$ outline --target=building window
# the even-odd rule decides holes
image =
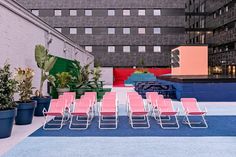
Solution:
[[[85,10],[85,16],[92,16],[92,10]]]
[[[70,10],[70,16],[77,16],[77,10]]]
[[[77,34],[77,28],[70,28],[70,34]]]
[[[92,28],[85,28],[85,34],[92,34]]]
[[[146,46],[138,46],[138,52],[146,52]]]
[[[130,52],[130,46],[123,46],[123,52],[128,53]]]
[[[60,10],[54,10],[54,15],[57,16],[62,16],[62,11]]]
[[[115,34],[115,28],[108,28],[108,34]]]
[[[115,10],[108,10],[108,16],[115,16]]]
[[[145,10],[138,10],[138,16],[145,16]]]
[[[229,11],[229,7],[227,5],[225,8],[226,13],[227,12]]]
[[[219,15],[222,15],[222,10],[220,8],[219,13]]]
[[[138,28],[138,34],[146,34],[145,28]]]
[[[214,20],[217,16],[217,14],[215,12],[213,15]]]
[[[115,46],[108,46],[108,52],[112,52],[111,53],[115,52]]]
[[[159,9],[154,9],[153,11],[153,15],[156,16],[160,16],[161,14],[161,10]]]
[[[55,28],[58,32],[62,32],[62,28],[57,27]]]
[[[85,50],[89,52],[92,52],[92,46],[85,46]]]
[[[161,34],[161,29],[159,28],[154,28],[153,31],[154,34]]]
[[[130,34],[130,28],[123,28],[123,34]]]
[[[130,10],[123,10],[123,16],[130,16]]]
[[[39,16],[39,10],[31,10],[31,11],[35,16]]]
[[[161,52],[161,46],[154,46],[153,48],[153,52]]]

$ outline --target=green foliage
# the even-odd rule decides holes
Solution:
[[[0,68],[0,110],[5,110],[12,109],[16,107],[13,96],[15,91],[16,86],[16,82],[12,77],[12,73],[10,71],[10,64],[8,64],[6,63],[3,68]]]
[[[89,81],[89,76],[90,74],[89,67],[91,63],[88,64],[83,67],[80,64],[80,62],[75,60],[75,63],[73,63],[71,69],[72,69],[71,72],[73,76],[76,76],[73,79],[73,83],[75,83],[77,88],[80,88],[84,86],[87,86]]]
[[[20,101],[23,102],[29,102],[30,100],[30,98],[33,93],[33,91],[34,87],[32,87],[32,83],[34,75],[34,71],[32,69],[28,68],[24,69],[18,68],[16,70],[15,79],[17,82],[17,90],[19,93],[20,97]]]
[[[35,48],[35,60],[37,64],[37,65],[41,70],[41,75],[40,88],[38,94],[35,95],[38,96],[43,96],[42,90],[44,82],[47,80],[52,84],[55,86],[54,80],[55,82],[55,77],[51,75],[49,75],[49,72],[53,67],[56,61],[56,58],[49,55],[47,50],[44,46],[40,45],[36,45]]]
[[[72,77],[69,72],[60,72],[62,73],[57,73],[56,76],[56,83],[58,88],[65,88],[69,87],[69,83],[71,82],[72,78]]]
[[[92,76],[93,75],[92,79],[94,82],[97,89],[98,87],[98,82],[102,74],[101,75],[101,71],[100,67],[96,67],[92,70],[91,71]]]

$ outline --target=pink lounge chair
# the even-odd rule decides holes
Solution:
[[[93,115],[95,115],[97,103],[97,93],[95,92],[85,92],[84,96],[90,99],[91,99],[92,102],[90,103],[92,103]]]
[[[65,110],[66,103],[67,103],[65,99],[52,99],[50,103],[49,110],[47,111],[44,107],[43,112],[43,113],[45,120],[43,127],[44,130],[58,130],[62,128],[64,124],[64,121],[67,121],[63,118],[65,118],[64,110]],[[52,122],[49,122],[49,117],[53,117]],[[60,126],[58,127],[48,127],[50,126]],[[59,121],[59,125],[58,123]]]
[[[90,99],[82,98],[84,99],[80,99],[76,100],[74,106],[73,111],[69,114],[71,114],[70,125],[69,124],[69,129],[74,130],[83,130],[87,129],[89,125],[90,125],[93,118],[92,104]]]
[[[179,109],[175,110],[173,106],[172,101],[171,99],[159,99],[158,104],[158,108],[157,106],[158,112],[158,117],[160,126],[164,129],[178,129],[179,127],[179,123],[177,117],[178,113],[179,115]],[[170,118],[174,117],[174,122],[171,122],[172,119]],[[168,117],[168,119],[163,119],[163,117]],[[166,125],[171,125],[169,126]]]
[[[148,112],[145,108],[144,102],[143,102],[142,98],[138,97],[129,97],[128,104],[127,103],[128,109],[128,115],[130,122],[132,128],[137,129],[146,128],[150,128],[150,125],[148,116]]]
[[[99,129],[117,129],[118,123],[118,107],[116,98],[110,97],[111,98],[107,97],[108,98],[103,99],[100,106],[99,111]],[[110,127],[105,127],[108,126]]]
[[[205,119],[205,114],[206,116],[207,112],[206,106],[204,110],[202,110],[200,109],[196,99],[194,98],[182,98],[181,101],[182,105],[185,115],[184,120],[183,118],[183,123],[186,124],[187,124],[192,128],[208,128],[208,125]],[[201,117],[202,120],[200,121],[194,121],[190,120],[191,115],[192,116],[197,117]],[[198,126],[193,126],[196,125]],[[202,125],[203,123],[203,127]]]

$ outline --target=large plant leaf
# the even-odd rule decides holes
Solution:
[[[48,77],[47,75],[47,79],[54,87],[55,85],[55,80],[56,80],[54,76],[50,75]]]
[[[54,57],[50,57],[45,63],[44,68],[45,72],[49,72],[53,67],[57,59]]]
[[[35,48],[35,60],[37,64],[37,65],[39,68],[43,68],[45,60],[47,59],[47,52],[45,47],[41,45],[36,45]]]

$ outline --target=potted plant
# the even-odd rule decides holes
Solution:
[[[31,98],[33,99],[31,100],[36,100],[37,102],[37,108],[36,106],[34,115],[37,116],[43,116],[43,112],[42,112],[44,108],[48,110],[51,98],[50,96],[44,96],[43,93],[43,86],[45,81],[47,80],[53,85],[54,85],[55,77],[49,74],[49,72],[53,67],[56,61],[56,58],[52,56],[49,55],[47,50],[44,46],[40,45],[36,45],[35,50],[35,58],[38,68],[42,69],[41,70],[40,89],[35,92],[35,96]]]
[[[102,72],[99,66],[97,67],[96,67],[92,70],[91,71],[92,77],[93,75],[92,80],[94,81],[95,87],[95,88],[99,88],[99,80],[102,74],[100,73]],[[102,88],[102,85],[101,86]]]
[[[70,90],[69,84],[72,78],[72,77],[69,72],[60,72],[62,73],[57,73],[56,75],[56,79],[57,89],[58,95],[61,95],[65,92],[69,92]]]
[[[16,108],[15,110],[16,105],[13,98],[14,92],[15,92],[16,82],[12,77],[12,73],[10,71],[10,64],[8,64],[6,63],[3,68],[0,68],[0,138],[5,138],[11,136],[12,129],[14,120],[16,113]]]
[[[32,89],[33,91],[32,83],[34,75],[34,71],[32,69],[28,68],[24,69],[18,68],[16,70],[15,79],[17,82],[17,92],[19,92],[20,99],[16,102],[17,106],[17,115],[15,119],[15,124],[20,125],[22,125],[31,124],[32,122],[34,112],[37,102],[30,99],[30,98],[33,93]]]

